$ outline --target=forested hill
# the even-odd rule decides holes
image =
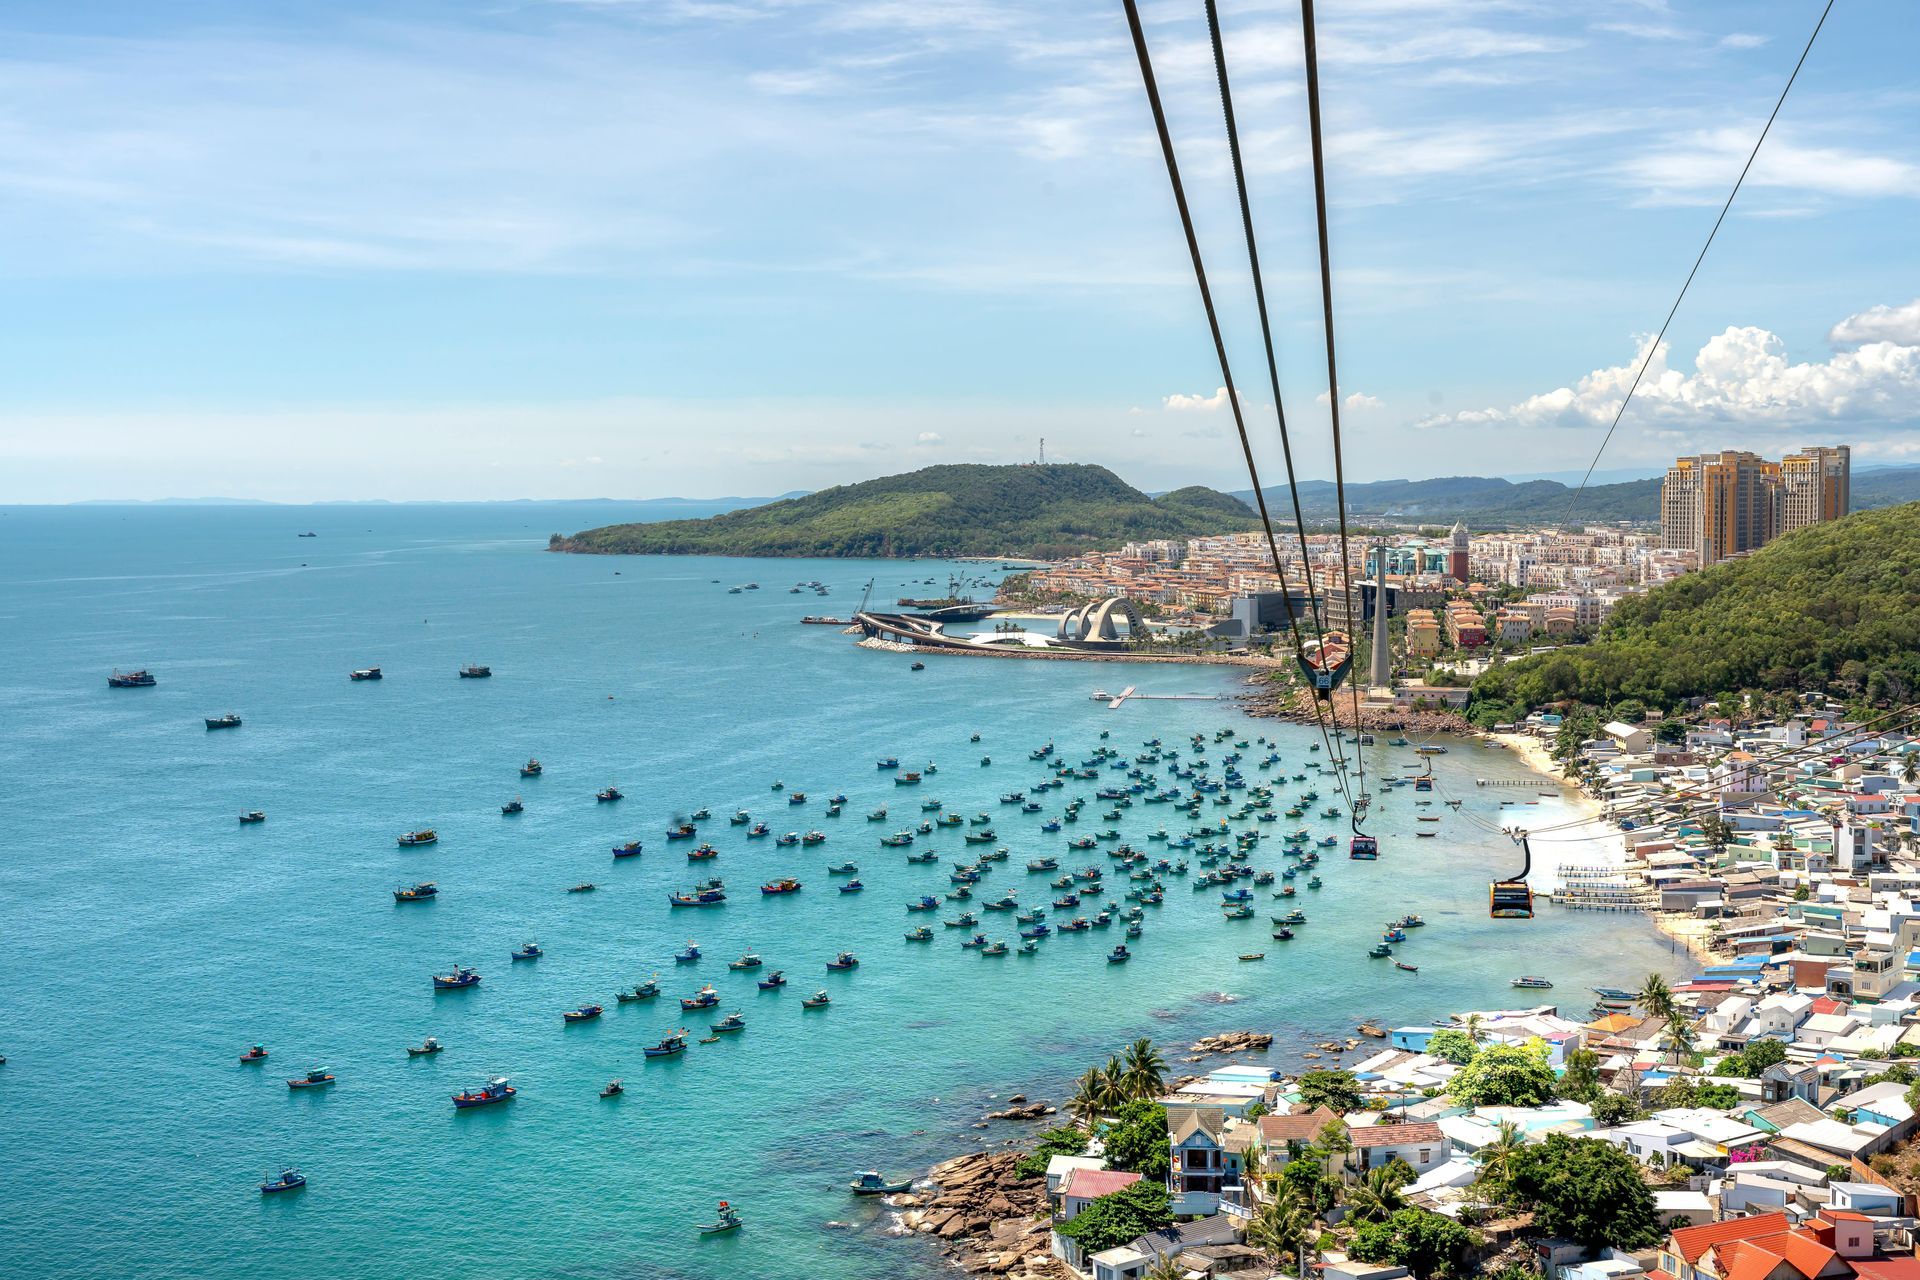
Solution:
[[[750,556],[900,556],[1003,555],[1051,558],[1143,539],[1188,537],[1254,528],[1258,518],[1243,502],[1214,490],[1192,486],[1152,499],[1099,465],[945,465],[835,488],[707,519],[614,525],[552,539],[550,550],[574,552],[641,554],[716,554]]]
[[[1750,690],[1829,689],[1846,696],[1899,700],[1920,691],[1920,503],[1908,503],[1806,528],[1777,540],[1743,560],[1725,562],[1620,602],[1595,642],[1497,666],[1475,682],[1475,698],[1519,708],[1570,698],[1606,708],[1626,698],[1669,709],[1684,698]]]

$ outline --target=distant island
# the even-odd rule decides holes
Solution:
[[[551,538],[550,551],[606,554],[704,554],[780,557],[1008,556],[1054,558],[1139,540],[1188,537],[1248,530],[1258,525],[1254,511],[1236,497],[1201,486],[1182,488],[1153,499],[1101,466],[1084,464],[1016,465],[948,464],[825,490],[705,519],[618,524]]]

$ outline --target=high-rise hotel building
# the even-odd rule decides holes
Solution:
[[[1700,568],[1756,549],[1779,535],[1810,524],[1841,518],[1847,513],[1850,494],[1850,452],[1847,446],[1809,448],[1775,463],[1741,450],[1679,458],[1668,470],[1661,494],[1662,547],[1695,552]]]

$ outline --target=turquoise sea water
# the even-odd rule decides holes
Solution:
[[[1417,841],[1410,790],[1387,802],[1377,864],[1328,853],[1296,942],[1269,940],[1265,889],[1254,921],[1223,922],[1217,896],[1173,879],[1127,966],[1103,963],[1119,930],[1049,938],[1038,957],[979,958],[937,923],[932,946],[905,944],[907,899],[946,890],[946,863],[972,854],[954,829],[915,841],[947,855],[941,866],[909,866],[876,836],[920,820],[920,800],[991,815],[1010,856],[980,887],[1042,904],[1054,894],[1023,862],[1050,853],[1067,868],[1107,859],[1066,850],[1066,837],[1117,825],[1132,843],[1188,820],[1149,804],[1043,836],[1039,824],[1090,783],[1044,794],[1046,814],[1023,816],[996,800],[1045,776],[1027,751],[1051,739],[1069,762],[1089,756],[1103,729],[1122,750],[1228,725],[1275,740],[1290,768],[1310,760],[1308,731],[1244,719],[1229,703],[1146,701],[1110,711],[1088,692],[1136,683],[1144,692],[1235,692],[1240,674],[1211,668],[938,659],[922,670],[795,619],[806,611],[851,612],[869,575],[884,601],[948,565],[567,557],[544,554],[545,535],[614,519],[609,508],[560,506],[0,509],[0,763],[11,789],[0,871],[0,1233],[13,1275],[602,1277],[915,1276],[936,1267],[917,1242],[892,1238],[885,1209],[840,1190],[854,1169],[909,1171],[981,1140],[968,1126],[997,1094],[1061,1098],[1066,1080],[1128,1039],[1258,1026],[1296,1043],[1346,1031],[1363,1015],[1398,1023],[1521,1002],[1508,978],[1545,972],[1575,1012],[1594,983],[1628,983],[1681,962],[1631,918],[1548,911],[1530,925],[1485,919],[1485,879],[1514,860],[1506,841],[1463,815]],[[1506,755],[1460,745],[1435,761],[1442,788],[1490,825],[1533,790],[1476,790],[1474,777],[1521,777]],[[750,1029],[674,1060],[644,1064],[639,1049],[679,1025],[704,1035],[708,1014],[681,1015],[673,999],[711,981]],[[1384,918],[1411,909],[1431,922],[1403,950],[1417,976],[1364,957]],[[666,821],[704,804],[719,860],[690,865]],[[741,807],[783,830],[826,829],[825,846],[779,849],[724,821]],[[522,1092],[509,1106],[455,1114],[449,1093],[507,1074]],[[729,882],[723,910],[670,912],[665,895],[711,873]],[[743,1207],[746,1231],[707,1241],[690,1231],[723,1196]],[[724,962],[752,947],[793,984],[766,994]],[[263,1200],[255,1182],[291,1162],[313,1180],[305,1192]],[[435,996],[428,976],[459,962],[483,971],[479,989]],[[659,1004],[614,1007],[612,993],[658,972],[667,994]],[[1272,823],[1255,865],[1279,866],[1278,834],[1298,825],[1345,837],[1344,822]],[[873,767],[882,755],[940,770],[915,790]],[[340,1078],[329,1092],[290,1093],[283,1078],[324,1064]],[[834,893],[826,863],[858,861],[865,893]],[[108,690],[113,667],[151,667],[157,689]],[[396,907],[393,887],[436,880],[438,902]],[[757,884],[789,872],[806,883],[799,895],[762,899]],[[605,1002],[601,1021],[563,1028],[562,1009]],[[441,842],[408,852],[394,836],[429,824]],[[1415,757],[1380,746],[1373,768],[1409,772]],[[1017,942],[1009,915],[981,912],[986,933]],[[412,1062],[402,1049],[434,1034],[448,1049]],[[1525,817],[1544,826],[1570,810],[1543,798]],[[676,967],[669,957],[692,936],[708,959]],[[609,847],[637,836],[645,856],[614,864]],[[800,997],[824,985],[833,1007],[803,1015]],[[850,975],[823,971],[842,948],[864,960]],[[826,601],[785,587],[816,577],[834,588]],[[547,947],[538,963],[508,963],[524,939]],[[201,718],[229,711],[245,726],[208,733]],[[264,1067],[235,1062],[256,1039],[273,1053]],[[349,684],[349,669],[383,666],[384,682]],[[490,663],[492,680],[456,679],[466,661]],[[523,783],[515,768],[532,754],[548,772]],[[595,1091],[618,1075],[627,1096],[603,1103]],[[823,800],[848,793],[845,816],[825,818]],[[811,797],[789,809],[773,780]],[[628,798],[595,804],[610,781]]]

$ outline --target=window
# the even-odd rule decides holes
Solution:
[[[1431,1149],[1424,1148],[1419,1151],[1418,1159],[1420,1163],[1424,1164],[1430,1161],[1431,1155]]]

